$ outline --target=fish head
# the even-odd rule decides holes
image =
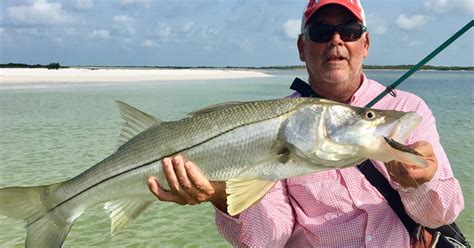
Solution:
[[[405,112],[390,110],[381,110],[355,107],[346,105],[333,105],[328,108],[325,120],[326,131],[329,139],[336,144],[357,147],[357,156],[386,162],[397,159],[399,152],[386,143],[385,138],[389,138],[401,143],[403,143],[414,130],[421,121],[421,117],[414,112]]]

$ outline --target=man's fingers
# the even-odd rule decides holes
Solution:
[[[164,190],[156,180],[148,179],[149,188],[158,199],[165,201],[170,201],[182,204],[188,204],[192,205],[209,200],[214,195],[215,191],[213,186],[203,175],[195,164],[186,160],[186,158],[181,155],[162,159],[163,171],[169,186],[170,190]]]
[[[204,193],[211,194],[212,192],[212,187],[209,181],[203,176],[201,172],[195,164],[189,161],[187,161],[184,166],[185,166],[187,172],[189,177],[194,185],[197,189],[198,190]]]
[[[165,190],[166,194],[162,194],[162,197],[165,197],[165,201],[171,201],[175,202],[179,204],[189,204],[193,205],[199,202],[188,195],[182,187],[181,183],[178,178],[178,177],[182,176],[175,169],[177,161],[176,157],[172,158],[167,157],[162,160],[163,170],[167,181],[171,191],[166,191]]]
[[[431,143],[430,143],[426,141],[418,141],[408,146],[414,149],[425,157],[429,157],[433,155],[434,154],[433,149]]]
[[[185,160],[183,156],[179,155],[175,156],[172,160],[172,168],[174,172],[174,174],[176,178],[179,190],[179,191],[176,192],[184,199],[187,204],[194,205],[199,203],[199,202],[194,196],[196,191],[188,176],[185,168],[184,165]]]
[[[165,176],[171,191],[177,192],[178,193],[181,191],[180,186],[173,167],[172,160],[171,158],[167,157],[162,160],[163,170]]]
[[[155,177],[149,177],[147,181],[150,190],[159,200],[164,201],[174,202],[180,204],[184,204],[184,202],[178,196],[171,192],[164,190],[159,183]]]
[[[173,160],[173,168],[175,172],[178,181],[180,185],[184,190],[188,192],[191,190],[193,186],[189,178],[186,170],[184,166],[184,161],[183,157],[178,155],[179,156],[174,157]]]

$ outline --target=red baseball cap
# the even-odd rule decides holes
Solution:
[[[302,30],[307,23],[316,11],[322,7],[327,5],[330,4],[337,4],[343,6],[353,13],[364,25],[366,24],[365,15],[364,11],[361,4],[359,0],[309,0],[308,4],[304,12],[302,22]]]

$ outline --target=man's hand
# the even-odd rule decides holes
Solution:
[[[148,185],[150,190],[159,200],[163,201],[174,202],[181,205],[193,205],[208,201],[212,202],[215,206],[224,212],[226,212],[227,207],[226,203],[225,182],[210,182],[203,176],[198,167],[192,162],[187,160],[181,155],[177,155],[177,156],[164,158],[162,161],[163,171],[169,186],[171,190],[165,190],[159,183],[155,177],[148,177]]]
[[[428,163],[428,166],[425,168],[421,168],[416,166],[412,164],[403,163],[398,161],[392,161],[385,163],[391,179],[399,183],[403,187],[417,187],[426,182],[429,182],[433,177],[438,167],[437,160],[433,150],[432,146],[429,142],[425,141],[419,141],[409,146],[419,152],[422,156]]]

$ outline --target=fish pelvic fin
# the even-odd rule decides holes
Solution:
[[[226,181],[226,193],[228,194],[227,198],[228,212],[232,217],[240,213],[249,207],[250,207],[259,202],[267,192],[271,190],[277,181],[271,180],[256,179],[246,180],[235,179]]]
[[[151,115],[137,109],[121,101],[115,101],[118,105],[122,118],[124,122],[122,126],[118,143],[118,147],[122,146],[125,143],[138,134],[152,126],[158,124],[162,122],[161,120]]]
[[[115,235],[118,231],[125,227],[129,222],[133,220],[138,216],[151,205],[154,201],[142,201],[139,199],[123,199],[115,201],[104,203],[104,209],[108,212],[111,219],[111,235]]]
[[[26,247],[61,247],[74,221],[81,213],[73,216],[72,211],[70,214],[62,212],[58,214],[61,210],[53,208],[57,204],[49,193],[61,185],[61,183],[51,185],[32,187],[12,187],[0,189],[0,214],[15,218],[23,219],[27,221],[26,227],[27,233],[25,244]]]

